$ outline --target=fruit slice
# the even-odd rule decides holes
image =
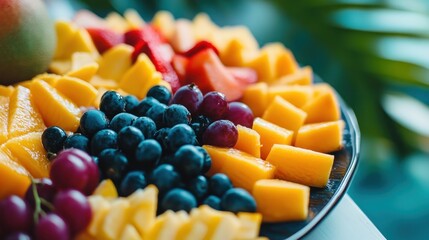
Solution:
[[[183,52],[187,51],[192,48],[195,44],[195,40],[193,32],[192,25],[191,21],[190,21],[186,19],[178,19],[175,23],[175,30],[171,38],[171,44],[176,52]]]
[[[268,84],[264,82],[258,82],[258,83],[250,85],[245,89],[242,99],[241,98],[242,102],[249,106],[252,110],[255,117],[261,117],[266,109],[266,108],[268,104],[267,98],[268,88]]]
[[[92,85],[85,81],[80,79],[66,76],[63,76],[57,80],[55,87],[58,91],[73,102],[78,106],[90,106],[96,97],[98,92]]]
[[[179,217],[173,212],[173,211],[169,210],[162,214],[157,217],[154,223],[147,233],[144,237],[147,239],[155,240],[174,239],[176,239],[176,234],[177,236],[178,231],[182,224]]]
[[[101,54],[115,46],[123,42],[123,36],[120,34],[109,29],[105,28],[86,28],[87,31],[91,37],[93,42],[95,45],[99,53]]]
[[[124,228],[130,216],[130,203],[125,199],[119,198],[114,200],[111,204],[111,208],[110,209],[105,216],[100,229],[98,238],[103,239],[107,239],[111,240],[118,239]]]
[[[101,78],[108,79],[112,79],[116,81],[119,81],[123,75],[132,65],[131,56],[134,49],[130,46],[125,44],[120,44],[105,52],[100,58],[99,63],[99,69],[98,74]]]
[[[119,238],[121,240],[141,240],[142,238],[136,229],[132,224],[127,224],[124,229]]]
[[[9,101],[10,101],[9,97],[1,96],[0,97],[0,144],[4,143],[8,138],[8,125],[9,107]]]
[[[14,90],[14,87],[12,86],[6,86],[0,85],[0,96],[10,97],[12,94]]]
[[[277,95],[281,97],[285,100],[289,102],[298,108],[302,107],[304,105],[312,98],[313,94],[313,90],[308,86],[301,86],[297,85],[293,86],[284,85],[280,86],[271,86],[268,88],[267,97],[267,101],[269,105]]]
[[[307,115],[304,111],[296,107],[292,104],[281,97],[277,95],[272,102],[268,106],[262,117],[263,119],[268,121],[281,127],[285,128],[289,130],[296,131],[303,125]]]
[[[239,212],[237,216],[240,222],[240,228],[238,233],[235,237],[235,238],[240,239],[252,239],[257,238],[259,234],[260,226],[262,219],[262,214],[258,213]]]
[[[299,184],[276,179],[264,179],[256,182],[254,187],[252,193],[257,203],[257,211],[263,214],[263,222],[301,221],[307,219],[310,194],[310,187]]]
[[[138,190],[136,191],[128,197],[130,203],[131,209],[132,214],[131,215],[130,221],[136,228],[143,237],[150,229],[155,221],[156,217],[157,204],[158,198],[158,189],[153,185],[149,185],[143,190]]]
[[[87,82],[91,80],[91,78],[95,75],[98,70],[99,66],[98,63],[94,63],[91,63],[75,70],[74,71],[72,66],[72,70],[66,73],[66,77],[67,76],[78,78],[87,81]]]
[[[313,72],[311,66],[307,66],[299,69],[294,73],[285,75],[270,84],[274,85],[272,86],[292,85],[311,85],[313,81]]]
[[[212,166],[209,171],[209,175],[217,173],[223,173],[229,176],[234,186],[243,188],[249,191],[251,191],[255,182],[260,179],[269,179],[274,177],[275,167],[270,163],[233,148],[220,148],[208,145],[204,145],[203,147],[208,152],[212,159]]]
[[[21,86],[17,86],[14,92],[11,96],[9,106],[9,121],[8,128],[9,138],[20,136],[30,132],[43,131],[45,128],[42,118],[39,112],[34,103],[34,99],[29,89]],[[47,84],[46,82],[43,83]]]
[[[112,180],[110,179],[105,179],[100,183],[94,191],[93,194],[95,196],[101,196],[104,198],[109,198],[113,199],[118,197],[118,193],[116,188]]]
[[[23,197],[27,189],[31,183],[30,180],[30,175],[27,170],[16,162],[11,159],[4,151],[0,151],[0,179],[2,186],[0,189],[0,199],[3,199],[8,196],[13,195],[17,195]]]
[[[307,117],[304,123],[315,123],[320,122],[335,121],[340,119],[340,110],[338,102],[333,88],[326,84],[318,84],[314,86],[314,95],[313,99],[303,106],[301,109],[307,113]]]
[[[203,40],[198,42],[197,42],[193,47],[186,51],[187,52],[182,53],[184,56],[189,58],[204,50],[208,49],[212,49],[218,56],[219,54],[219,53],[216,47],[208,41]]]
[[[35,178],[43,178],[49,176],[50,164],[49,160],[46,157],[46,152],[42,144],[41,140],[42,132],[30,132],[28,134],[13,138],[4,143],[4,147],[9,150],[12,157],[17,160],[17,162],[27,169],[30,174]]]
[[[325,187],[328,181],[334,160],[334,156],[305,149],[286,145],[275,144],[272,148],[265,161],[267,161],[276,167],[276,177],[284,180],[315,187]]]
[[[129,26],[129,28],[133,29],[140,28],[144,26],[145,26],[145,22],[141,17],[137,11],[133,9],[126,9],[124,13],[124,17]]]
[[[34,80],[31,87],[31,91],[35,104],[39,110],[42,116],[44,121],[47,126],[53,126],[55,125],[60,127],[67,131],[76,131],[79,125],[79,119],[81,115],[81,110],[73,103],[68,99],[63,96],[55,89],[45,82],[40,80]]]
[[[236,145],[233,147],[235,148],[242,151],[247,153],[255,157],[260,158],[260,151],[261,147],[260,136],[255,130],[239,125],[237,125],[238,135],[238,139]]]
[[[175,29],[175,21],[173,16],[170,12],[161,10],[161,11],[156,12],[151,22],[151,25],[159,31],[165,38],[170,39],[174,33]]]
[[[204,223],[195,218],[195,213],[200,209],[193,209],[191,212],[192,216],[184,223],[182,225],[179,229],[177,234],[176,239],[190,240],[199,239],[204,239],[207,234],[208,230],[208,226]]]
[[[97,195],[93,195],[89,197],[88,196],[88,200],[93,214],[92,215],[91,221],[88,227],[87,228],[88,233],[92,236],[98,236],[103,223],[104,219],[106,215],[110,210],[111,209],[111,205],[109,201],[107,200],[102,196]]]
[[[260,135],[261,145],[261,158],[265,160],[274,144],[280,144],[291,145],[292,143],[293,133],[294,132],[278,126],[263,119],[259,118],[255,118],[252,128]]]
[[[310,124],[305,125],[299,129],[296,137],[294,145],[297,147],[309,149],[315,151],[326,153],[333,152],[338,150],[342,148],[342,138],[344,126],[344,122],[341,120],[336,121]]]

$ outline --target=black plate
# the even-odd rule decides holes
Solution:
[[[340,105],[342,118],[345,123],[343,138],[344,147],[341,151],[335,152],[335,158],[329,181],[325,188],[311,188],[309,212],[307,220],[303,221],[279,223],[266,223],[261,226],[261,235],[267,237],[272,240],[283,239],[299,239],[312,230],[336,205],[345,193],[348,187],[355,170],[358,160],[360,145],[360,133],[356,118],[352,110],[348,108],[339,95],[337,94]]]

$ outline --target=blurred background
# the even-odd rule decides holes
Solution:
[[[245,25],[249,27],[261,45],[270,42],[282,42],[291,49],[300,64],[312,66],[315,73],[334,86],[357,116],[362,134],[362,151],[357,172],[348,192],[365,213],[388,239],[429,239],[429,230],[426,225],[429,214],[429,0],[307,0],[301,1],[283,0],[121,0],[46,0],[49,4],[53,18],[70,19],[75,11],[82,8],[90,9],[102,17],[112,11],[122,13],[129,8],[135,8],[146,21],[150,21],[157,10],[168,10],[177,18],[193,18],[198,12],[206,12],[217,25]]]

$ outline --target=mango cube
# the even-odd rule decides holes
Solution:
[[[255,130],[239,125],[237,125],[238,134],[238,138],[237,142],[234,147],[235,148],[242,151],[247,153],[255,157],[260,158],[260,151],[261,147],[260,136]]]
[[[158,196],[158,189],[153,185],[149,185],[143,190],[138,190],[131,194],[128,198],[131,208],[131,216],[130,221],[136,228],[143,237],[150,229],[155,221],[156,217],[157,206]]]
[[[307,86],[312,84],[313,80],[313,72],[311,67],[310,66],[306,66],[306,67],[301,68],[296,71],[293,73],[285,75],[279,78],[275,81],[270,84],[273,86],[296,85],[305,85]]]
[[[88,227],[87,228],[88,233],[93,237],[97,236],[102,226],[105,217],[110,210],[111,209],[111,205],[109,201],[104,198],[103,196],[97,195],[93,195],[88,197],[88,200],[91,207],[92,212],[92,216],[91,221]]]
[[[290,145],[292,144],[293,132],[260,118],[255,118],[252,128],[260,135],[261,145],[261,158],[265,160],[274,144],[283,144]]]
[[[101,196],[105,198],[109,198],[113,199],[118,197],[118,193],[116,188],[112,180],[110,179],[105,179],[100,183],[94,191],[93,194],[95,196]]]
[[[298,130],[295,141],[294,145],[297,147],[304,148],[319,152],[327,153],[336,151],[342,148],[343,133],[344,125],[344,121],[340,120],[336,121],[326,122],[309,124],[305,125]]]
[[[259,83],[249,85],[245,90],[243,94],[242,101],[244,103],[249,106],[249,107],[252,111],[255,117],[261,117],[263,114],[265,110],[268,103],[267,98],[268,87],[267,83],[263,82],[257,82]]]
[[[121,234],[119,238],[119,240],[141,240],[142,238],[136,229],[132,224],[127,224]]]
[[[97,95],[97,89],[87,82],[78,78],[68,76],[64,76],[59,78],[56,82],[55,87],[59,92],[69,99],[78,106],[90,106],[93,102]]]
[[[273,101],[276,96],[280,96],[281,97],[285,100],[289,102],[298,108],[302,107],[304,105],[311,99],[313,95],[313,91],[312,90],[309,86],[305,86],[295,85],[293,86],[283,85],[281,86],[271,86],[268,88],[267,95],[267,104],[269,104]]]
[[[334,121],[339,120],[341,116],[339,104],[334,91],[329,85],[325,84],[314,85],[314,97],[306,104],[300,109],[307,113],[307,118],[305,119],[305,123],[314,123],[321,122]]]
[[[261,221],[262,221],[262,217],[261,213],[256,212],[258,213],[239,212],[237,215],[240,222],[240,228],[237,235],[236,234],[236,238],[241,239],[250,239],[257,238],[259,234]]]
[[[119,198],[114,200],[111,204],[111,208],[106,214],[103,221],[99,232],[100,236],[96,236],[101,239],[105,239],[114,240],[119,238],[130,217],[131,212],[130,211],[130,204],[127,200],[122,198]]]
[[[130,68],[132,64],[132,60],[131,55],[133,51],[133,47],[125,44],[120,44],[111,48],[102,54],[99,60],[99,66],[98,75],[102,78],[107,79],[111,79],[117,81],[119,81],[126,71]]]
[[[295,132],[303,125],[308,114],[306,113],[281,97],[277,95],[272,102],[268,106],[262,117],[263,119],[268,121],[279,126]]]
[[[28,171],[22,166],[18,163],[10,158],[10,156],[3,151],[0,151],[0,179],[2,186],[0,189],[0,199],[3,199],[9,196],[14,194],[23,197],[31,183],[30,179],[30,175]]]

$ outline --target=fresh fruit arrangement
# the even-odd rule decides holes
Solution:
[[[112,13],[103,19],[87,11],[78,12],[72,22],[58,21],[55,25],[57,40],[55,52],[48,71],[11,86],[0,86],[0,170],[1,187],[0,192],[0,236],[9,239],[25,236],[42,239],[257,239],[261,222],[301,221],[307,219],[310,199],[310,187],[323,188],[328,184],[335,152],[342,148],[344,126],[335,92],[327,83],[313,83],[312,68],[299,66],[290,50],[276,42],[260,47],[246,27],[218,27],[204,14],[197,15],[194,20],[174,19],[169,12],[158,12],[148,24],[132,9],[122,15]],[[11,214],[14,218],[2,219]]]

